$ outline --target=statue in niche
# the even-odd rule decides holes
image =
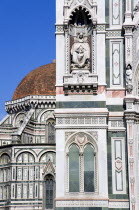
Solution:
[[[132,68],[130,64],[128,64],[126,68],[126,85],[128,85],[132,84]]]
[[[90,66],[90,47],[86,40],[85,39],[82,32],[78,36],[78,37],[74,44],[72,45],[71,52],[72,59],[71,60],[71,67],[74,68],[85,68],[86,66],[87,70]]]

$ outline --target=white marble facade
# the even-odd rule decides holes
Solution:
[[[7,209],[11,210],[20,209],[31,209],[81,210],[126,209],[139,210],[139,116],[139,20],[139,2],[134,0],[56,0],[56,96],[27,96],[24,98],[7,102],[6,107],[8,114],[0,123],[0,209]],[[28,103],[31,104],[30,109],[24,109]]]

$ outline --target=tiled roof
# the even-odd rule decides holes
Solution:
[[[40,67],[32,71],[26,76],[23,79],[17,87],[13,95],[12,101],[13,100],[14,100],[25,97],[25,96],[34,95],[56,95],[55,85],[56,81],[56,65],[55,63],[51,63]]]

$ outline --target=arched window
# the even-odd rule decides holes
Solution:
[[[11,181],[11,172],[10,165],[9,165],[11,161],[9,155],[5,153],[6,154],[2,154],[0,158],[0,166],[1,164],[0,173],[0,184],[1,182],[0,187],[0,200],[5,200],[5,202],[9,202],[10,196],[10,186],[9,181]]]
[[[54,144],[55,142],[55,120],[54,119],[50,119],[47,121],[46,128],[46,140],[47,138],[46,142],[50,144]]]
[[[66,161],[67,159],[66,172],[67,175],[66,180],[66,192],[73,193],[71,192],[87,193],[85,192],[92,193],[97,192],[98,188],[97,171],[97,146],[96,142],[92,137],[87,134],[83,133],[79,133],[77,134],[72,136],[67,142],[67,150]]]
[[[75,144],[73,144],[70,149],[69,152],[69,192],[79,192],[79,150]]]
[[[45,192],[45,209],[53,209],[54,207],[55,190],[55,184],[54,177],[50,174],[48,174],[45,178],[45,188],[44,186]]]
[[[10,159],[8,155],[7,154],[3,154],[0,158],[0,165],[6,164],[10,163]]]
[[[20,154],[17,158],[17,163],[30,163],[35,162],[35,158],[34,157],[31,153],[27,152],[24,152]]]
[[[94,192],[94,150],[91,144],[87,144],[84,150],[84,191],[87,192]]]

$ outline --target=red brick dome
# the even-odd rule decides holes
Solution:
[[[55,85],[56,81],[56,65],[53,61],[53,63],[42,66],[32,71],[26,76],[23,79],[17,87],[13,95],[13,96],[12,100],[16,100],[30,95],[49,95],[53,96],[56,95]]]

